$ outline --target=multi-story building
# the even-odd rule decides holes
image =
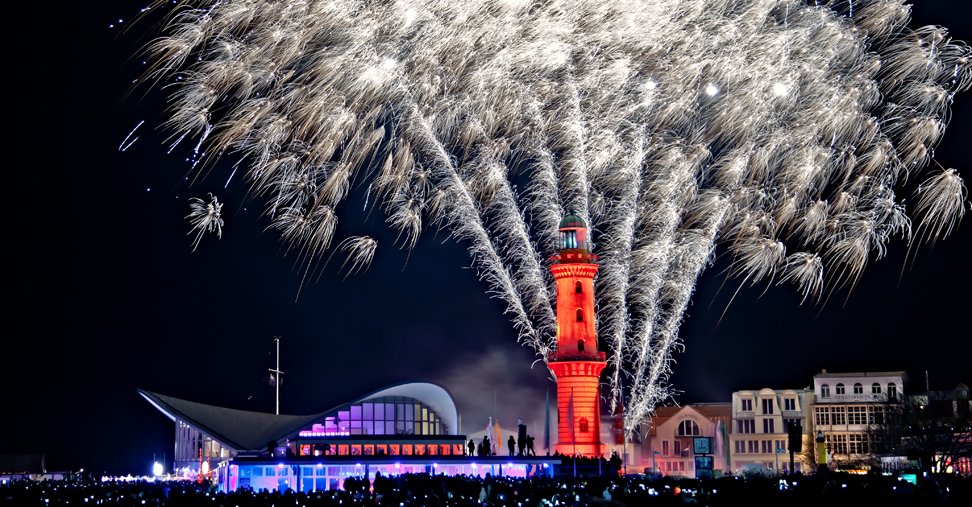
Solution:
[[[873,452],[874,426],[883,425],[888,404],[898,404],[905,394],[903,387],[907,375],[904,371],[881,372],[830,373],[823,370],[814,377],[814,401],[813,413],[814,431],[822,433],[827,449],[828,465],[832,468],[867,469],[877,463]]]
[[[644,467],[666,475],[688,477],[696,477],[694,444],[694,437],[710,437],[712,445],[711,451],[713,470],[724,472],[728,470],[728,455],[725,443],[729,425],[731,421],[731,406],[726,403],[700,403],[678,407],[659,407],[651,420],[647,438],[643,444],[646,448],[641,453]]]
[[[735,474],[757,465],[773,471],[789,471],[790,467],[789,459],[788,430],[790,426],[801,426],[803,446],[811,445],[812,440],[807,423],[814,394],[808,389],[798,389],[776,390],[765,388],[758,391],[737,391],[732,394],[732,426],[729,438],[730,468]],[[806,469],[802,453],[794,453],[794,471],[799,472]]]

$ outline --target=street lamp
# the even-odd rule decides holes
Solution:
[[[817,453],[817,473],[827,473],[826,447],[824,443],[825,439],[822,431],[818,431],[816,435]]]

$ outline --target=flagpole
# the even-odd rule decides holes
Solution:
[[[550,453],[550,410],[549,391],[549,387],[546,392],[545,407],[544,432],[544,445],[546,453],[549,457]]]
[[[274,374],[275,396],[275,414],[279,416],[279,394],[282,370],[280,372],[280,336],[275,336],[274,339],[276,342],[276,368],[268,370]]]
[[[570,401],[569,399],[570,409],[571,439],[572,440],[573,454],[572,458],[573,466],[573,475],[575,479],[577,474],[576,469],[576,458],[577,460],[576,445],[575,424],[574,407],[573,388],[571,388]]]
[[[278,377],[276,382],[275,407],[275,413],[279,416],[279,398],[280,380],[279,376],[280,364],[280,349],[279,351],[280,343],[279,335],[278,337],[275,337],[276,345],[276,369]]]

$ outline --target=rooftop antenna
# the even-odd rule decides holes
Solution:
[[[930,391],[929,375],[928,370],[925,370],[926,388],[926,393]]]
[[[279,393],[281,380],[280,376],[284,373],[280,369],[280,336],[275,336],[274,339],[276,343],[276,369],[272,368],[268,370],[274,375],[274,383],[276,391],[275,396],[275,414],[279,416]]]

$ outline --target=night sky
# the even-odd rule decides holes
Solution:
[[[345,279],[337,255],[318,282],[305,285],[298,300],[299,268],[267,226],[260,201],[248,200],[240,180],[223,190],[229,164],[218,164],[210,177],[189,185],[186,146],[167,154],[167,133],[161,130],[165,95],[157,89],[129,88],[144,69],[137,53],[155,28],[150,21],[127,29],[108,27],[121,18],[125,27],[143,4],[115,1],[51,3],[6,13],[3,134],[5,262],[4,337],[0,351],[0,452],[46,453],[49,470],[86,468],[114,473],[148,474],[152,459],[172,454],[173,423],[137,395],[136,387],[212,404],[273,412],[273,388],[265,381],[273,361],[273,336],[282,336],[282,413],[307,413],[322,410],[402,380],[429,380],[442,383],[457,397],[465,434],[481,430],[492,414],[508,429],[520,416],[532,424],[530,432],[540,436],[544,393],[553,386],[528,349],[519,347],[500,301],[489,298],[470,265],[464,246],[429,230],[411,255],[397,249],[379,214],[342,209],[339,236],[370,234],[379,239],[378,253],[369,271]],[[907,370],[913,391],[924,388],[926,369],[933,389],[972,382],[972,356],[969,254],[972,250],[972,224],[965,222],[951,238],[917,249],[916,261],[904,269],[906,245],[894,241],[886,258],[871,264],[845,304],[843,292],[824,306],[800,306],[800,296],[792,286],[743,288],[719,321],[739,282],[724,278],[725,258],[703,275],[681,331],[685,346],[672,377],[680,403],[727,400],[734,389],[804,388],[817,372]],[[952,120],[935,158],[944,166],[957,168],[972,181],[972,93],[956,97]],[[913,25],[942,24],[957,38],[972,42],[972,7],[956,0],[925,0],[913,8]],[[207,236],[193,253],[187,221],[188,197],[205,197],[209,191],[224,201],[224,237]],[[124,153],[117,149],[125,136],[143,119],[138,140]]]

